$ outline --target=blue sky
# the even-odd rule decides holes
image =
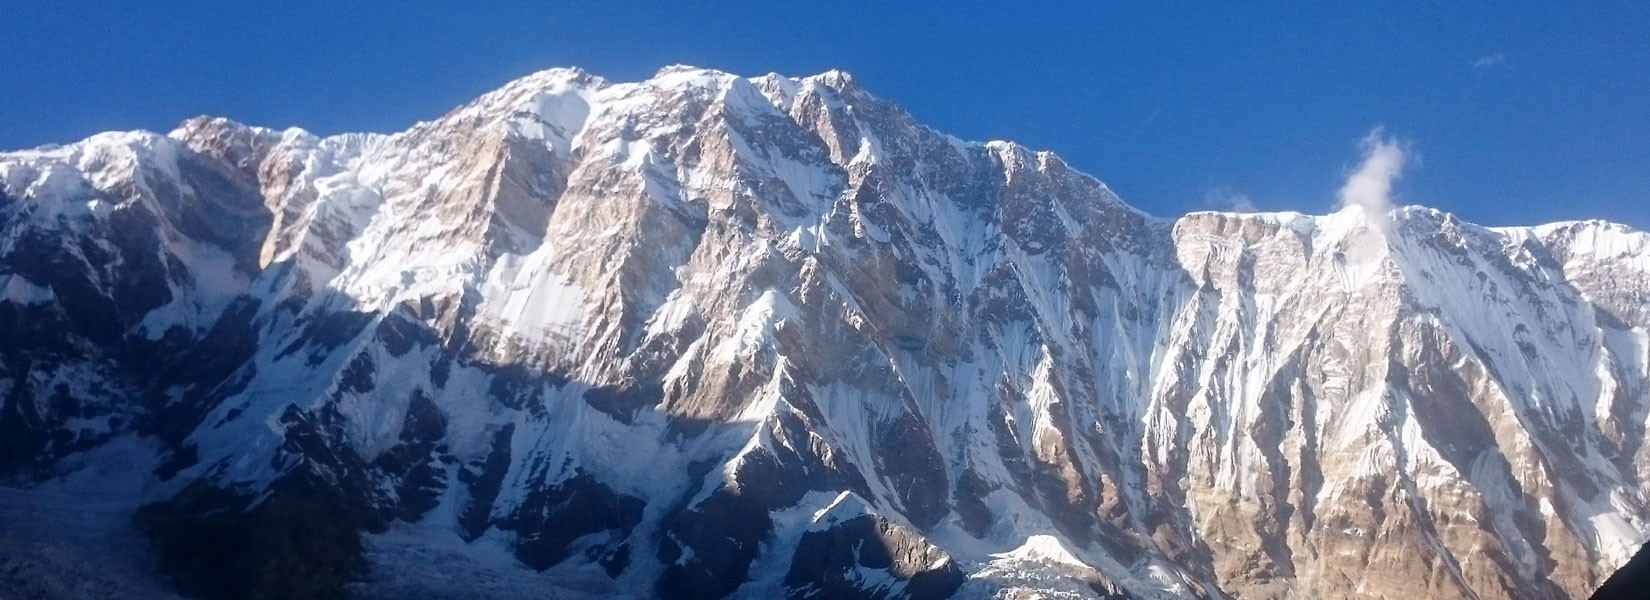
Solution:
[[[1491,226],[1599,217],[1650,228],[1650,3],[1266,3],[1130,3],[476,2],[289,2],[283,3],[22,1],[9,3],[0,18],[0,149],[70,141],[104,129],[165,129],[194,114],[213,114],[276,127],[296,125],[321,133],[400,130],[526,73],[551,66],[578,65],[617,81],[644,78],[665,64],[687,63],[745,74],[811,74],[835,67],[850,71],[875,93],[903,104],[921,121],[968,140],[1008,139],[1054,152],[1107,182],[1134,205],[1162,216],[1245,201],[1263,210],[1332,211],[1340,183],[1359,160],[1359,142],[1377,125],[1402,145],[1409,160],[1395,191],[1398,202],[1432,205]]]

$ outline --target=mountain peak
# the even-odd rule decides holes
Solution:
[[[806,78],[806,80],[818,83],[840,92],[848,90],[863,90],[855,77],[846,71],[834,68]]]
[[[724,71],[681,64],[662,66],[648,82],[665,87],[672,87],[683,85],[702,87],[709,87],[723,84],[741,77]]]
[[[280,141],[284,134],[263,128],[250,126],[225,118],[202,115],[188,119],[178,125],[168,136],[182,143],[193,151],[217,157],[244,170],[255,169],[266,151]],[[293,135],[309,135],[299,129]]]

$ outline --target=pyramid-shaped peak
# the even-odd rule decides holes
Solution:
[[[840,92],[849,91],[863,91],[863,87],[859,82],[857,78],[847,71],[839,69],[831,69],[805,79]]]

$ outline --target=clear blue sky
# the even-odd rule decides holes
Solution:
[[[1405,140],[1418,158],[1397,186],[1399,202],[1433,205],[1487,225],[1602,217],[1650,228],[1650,3],[1348,3],[1317,3],[1259,8],[1228,2],[1148,8],[1151,3],[948,3],[656,2],[273,2],[102,2],[17,0],[0,11],[0,149],[70,141],[104,129],[165,129],[194,114],[214,114],[266,126],[301,126],[319,133],[399,130],[527,73],[552,66],[577,65],[618,81],[644,78],[665,64],[686,63],[753,75],[774,71],[797,76],[842,67],[877,94],[900,102],[922,122],[969,140],[1008,139],[1051,150],[1110,184],[1132,203],[1159,216],[1219,206],[1214,196],[1242,194],[1262,210],[1330,211],[1341,177],[1358,160],[1357,141],[1376,124]]]

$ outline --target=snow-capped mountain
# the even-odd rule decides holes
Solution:
[[[1488,229],[1418,206],[1370,216],[1353,207],[1329,215],[1196,213],[1170,220],[1145,215],[1053,155],[1004,142],[970,143],[933,131],[840,73],[753,78],[674,66],[641,83],[614,83],[574,69],[539,72],[402,133],[318,136],[198,117],[168,134],[109,132],[69,145],[0,153],[0,531],[0,585],[61,596],[177,592],[196,597],[717,597],[1572,598],[1586,597],[1649,537],[1650,235],[1603,221]]]

